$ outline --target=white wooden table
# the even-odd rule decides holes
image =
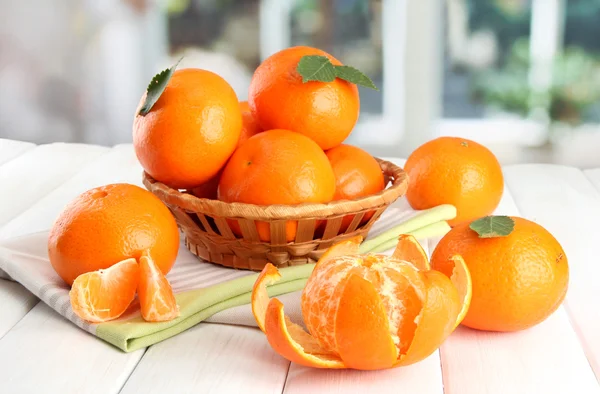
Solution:
[[[474,331],[461,327],[447,340],[439,351],[420,363],[400,369],[374,372],[314,370],[291,364],[273,352],[261,332],[252,328],[204,323],[150,348],[127,354],[87,334],[62,318],[18,284],[0,278],[0,393],[208,393],[376,393],[471,394],[494,393],[592,394],[600,391],[600,169],[582,171],[572,168],[548,165],[519,165],[505,167],[506,192],[498,212],[530,218],[548,228],[564,246],[571,269],[571,283],[564,305],[544,323],[525,332],[503,334]],[[141,170],[129,144],[111,148],[72,144],[36,145],[0,139],[0,239],[48,229],[64,205],[81,192],[98,185],[115,182],[140,183]],[[430,240],[429,249],[435,246],[435,240]]]

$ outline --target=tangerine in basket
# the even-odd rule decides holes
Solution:
[[[336,188],[334,200],[351,200],[372,195],[385,189],[384,175],[378,162],[367,152],[357,147],[349,145],[343,144],[327,151],[326,154],[332,166],[336,180]],[[340,230],[341,234],[346,231],[352,222],[354,215],[348,215],[343,218]],[[372,211],[365,214],[360,224],[364,224],[373,216],[374,212]]]
[[[330,82],[311,81],[303,84],[302,78],[296,69],[301,58],[307,55],[326,56],[334,66],[342,64],[330,54],[315,48],[300,46],[284,49],[270,56],[256,69],[250,84],[248,105],[263,130],[276,129],[288,129],[305,135],[314,140],[324,151],[342,143],[349,135],[357,122],[360,104],[357,85],[338,78]]]
[[[360,236],[333,245],[318,261],[302,293],[301,304],[303,318],[308,332],[285,316],[282,303],[277,299],[269,299],[265,286],[276,282],[280,277],[279,271],[271,264],[266,265],[255,283],[252,294],[252,310],[258,325],[275,351],[292,362],[307,366],[321,368],[349,368],[366,370],[383,369],[412,364],[425,358],[437,349],[463,318],[470,302],[471,288],[469,273],[460,255],[453,256],[447,261],[453,272],[450,279],[438,271],[416,268],[428,266],[427,257],[414,237],[406,236],[399,240],[400,245],[392,257],[376,254],[359,255]],[[400,254],[406,253],[411,262]]]
[[[514,228],[508,235],[482,238],[466,223],[458,225],[445,235],[434,250],[431,260],[433,268],[448,274],[451,268],[447,261],[448,257],[458,253],[463,256],[471,274],[473,290],[472,301],[468,312],[462,324],[475,329],[494,331],[514,331],[529,328],[543,321],[559,307],[567,292],[569,277],[568,261],[564,251],[558,241],[543,227],[531,221],[513,216]]]
[[[254,135],[262,131],[258,123],[255,118],[252,114],[249,108],[247,101],[242,101],[244,102],[240,102],[240,107],[242,114],[242,128],[239,140],[238,141],[238,146],[245,142],[247,140]]]
[[[135,297],[139,278],[139,267],[135,259],[129,258],[104,269],[85,273],[77,277],[73,284],[69,293],[71,305],[74,313],[84,320],[93,323],[100,323],[115,319],[122,315],[127,309]]]
[[[155,179],[173,188],[182,189],[189,189],[206,182],[216,175],[230,157],[237,145],[242,128],[242,117],[239,102],[233,89],[223,78],[209,71],[199,69],[189,68],[175,71],[164,90],[150,111],[146,115],[136,114],[133,126],[133,143],[137,157],[145,171]],[[146,98],[145,94],[140,101],[140,109]]]
[[[419,210],[431,208],[443,204],[450,204],[455,206],[457,210],[457,217],[448,222],[452,226],[491,214],[497,208],[503,193],[504,183],[502,170],[498,161],[492,152],[482,145],[466,139],[451,137],[441,137],[423,144],[408,157],[404,169],[407,173],[409,178],[409,185],[406,196],[408,201],[413,208]]]
[[[112,184],[92,189],[81,194],[68,204],[59,216],[50,231],[48,242],[48,253],[51,264],[60,277],[69,285],[81,274],[108,268],[114,264],[129,258],[138,259],[147,248],[161,271],[166,274],[174,264],[179,249],[179,231],[175,220],[168,208],[152,193],[134,185],[126,184]]]
[[[242,128],[237,147],[254,135],[262,131],[262,130],[254,118],[248,107],[247,101],[242,101],[240,104],[240,108],[242,112]],[[197,197],[211,199],[217,199],[218,193],[217,195],[218,186],[222,170],[218,173],[206,182],[199,185],[191,189],[191,193]]]
[[[335,192],[335,176],[326,155],[315,142],[304,135],[287,130],[268,130],[260,133],[250,138],[236,150],[225,167],[219,183],[219,199],[226,202],[240,202],[265,206],[275,204],[293,205],[303,203],[325,203],[331,201]],[[259,238],[263,241],[271,241],[270,227],[269,223],[257,221],[256,226]],[[289,242],[295,239],[297,228],[297,221],[287,221],[285,238]],[[241,228],[235,220],[229,220],[232,231],[238,235],[242,235]]]

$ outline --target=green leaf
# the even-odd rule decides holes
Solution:
[[[138,114],[143,116],[149,113],[153,106],[158,100],[162,94],[166,87],[176,68],[183,58],[180,58],[173,66],[160,72],[153,77],[146,90],[146,98],[144,103],[139,110]]]
[[[336,75],[339,78],[355,84],[376,90],[379,90],[370,78],[357,69],[353,67],[349,66],[334,66]]]
[[[479,235],[479,238],[488,238],[508,236],[513,231],[515,223],[513,219],[507,216],[487,216],[472,222],[469,227]]]
[[[336,73],[333,65],[326,56],[318,56],[303,56],[300,60],[297,66],[297,71],[302,77],[302,82],[305,83],[310,81],[331,82],[336,78]]]

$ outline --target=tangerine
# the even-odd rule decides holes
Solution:
[[[219,199],[226,202],[239,202],[260,205],[284,204],[289,205],[304,203],[325,203],[331,201],[335,192],[335,176],[326,155],[315,142],[304,135],[287,130],[268,130],[260,133],[250,138],[236,150],[225,167],[219,183]],[[269,222],[257,222],[256,227],[260,240],[271,241]],[[297,221],[287,221],[286,226],[286,240],[291,241],[295,239],[297,228]],[[230,221],[230,226],[237,235],[241,235],[241,230],[237,221]]]
[[[239,140],[238,141],[238,146],[245,142],[247,140],[254,135],[262,131],[258,123],[255,118],[251,112],[249,107],[247,101],[242,101],[244,102],[240,102],[240,108],[242,112],[242,128]]]
[[[175,220],[168,208],[155,196],[150,192],[132,184],[110,184],[86,191],[70,202],[58,217],[50,231],[48,242],[48,253],[51,264],[60,277],[69,285],[81,274],[107,268],[128,258],[138,259],[145,250],[149,249],[158,266],[165,274],[173,267],[179,248],[179,231]]]
[[[469,273],[461,256],[453,256],[449,261],[453,268],[451,280],[438,271],[417,269],[417,265],[425,267],[428,263],[424,252],[413,253],[414,248],[421,247],[411,236],[400,239],[399,244],[409,243],[409,246],[401,246],[393,257],[374,254],[358,255],[359,245],[362,240],[360,236],[333,245],[318,261],[302,293],[301,304],[303,319],[308,332],[285,316],[281,302],[268,297],[266,286],[275,282],[281,277],[276,268],[269,264],[262,271],[254,285],[251,300],[252,310],[258,325],[265,333],[270,344],[276,352],[291,361],[307,366],[322,368],[350,368],[367,370],[388,368],[411,364],[423,359],[435,351],[460,322],[470,302],[470,288]],[[400,259],[401,251],[410,251],[410,261]]]
[[[443,237],[433,252],[431,260],[432,267],[448,275],[450,270],[447,260],[448,256],[459,254],[464,257],[472,278],[472,299],[470,307],[462,324],[475,329],[494,331],[514,331],[529,328],[543,321],[559,307],[567,292],[569,277],[568,261],[564,251],[558,241],[546,230],[541,226],[523,218],[513,217],[515,224],[514,229],[508,236],[488,238],[480,238],[477,233],[469,228],[469,223],[464,223],[455,227]]]
[[[456,207],[458,216],[447,222],[452,226],[491,214],[497,208],[503,193],[504,183],[502,170],[498,161],[492,152],[482,145],[466,139],[451,137],[440,137],[422,145],[413,152],[407,160],[404,168],[409,178],[409,185],[406,196],[408,201],[413,208],[419,210],[427,209],[443,204],[450,204]]]
[[[336,180],[336,188],[334,200],[351,200],[371,195],[381,191],[385,188],[384,176],[380,166],[376,160],[367,152],[357,147],[349,145],[343,144],[327,151],[326,154],[330,162],[334,172]],[[352,221],[355,215],[348,215],[343,218],[340,230],[340,232],[346,232]],[[372,211],[366,213],[359,224],[364,224],[373,216],[374,212]]]
[[[342,65],[339,61],[329,54],[319,49],[303,46],[298,46],[282,50],[272,55],[262,62],[256,70],[251,80],[248,103],[253,114],[263,130],[276,129],[288,129],[305,135],[313,140],[324,150],[330,149],[342,143],[349,135],[357,122],[360,106],[358,89],[356,85],[337,78],[330,82],[311,81],[303,84],[302,78],[296,69],[299,61],[303,56],[312,55],[326,56],[335,65]]]
[[[147,173],[155,179],[171,187],[179,189],[190,189],[208,181],[218,173],[236,148],[242,127],[242,115],[237,97],[233,89],[223,78],[209,71],[199,69],[189,68],[175,71],[162,94],[149,112],[144,115],[136,114],[133,126],[133,143],[138,160]],[[145,101],[146,95],[140,100],[140,108]]]

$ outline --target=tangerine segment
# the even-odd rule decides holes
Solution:
[[[450,278],[451,281],[458,291],[460,300],[462,301],[462,306],[455,324],[455,328],[462,322],[468,311],[471,302],[472,294],[472,282],[469,270],[463,258],[459,255],[453,255],[450,259],[454,264]]]
[[[391,336],[398,350],[398,356],[405,354],[413,340],[417,326],[416,320],[421,312],[426,295],[426,286],[422,274],[410,263],[387,258],[371,266],[371,272],[376,275],[372,282],[381,298],[389,320]]]
[[[390,334],[390,326],[387,313],[382,302],[381,298],[372,283],[358,275],[350,273],[345,281],[335,316],[335,337],[337,350],[345,365],[350,368],[365,370],[372,370],[392,367],[398,356],[398,352]]]
[[[271,263],[267,263],[259,275],[253,286],[251,297],[251,306],[253,315],[261,331],[265,332],[265,320],[266,312],[269,301],[269,297],[266,288],[266,286],[273,284],[281,279],[281,275],[277,269]]]
[[[265,320],[265,326],[267,339],[274,350],[283,357],[293,362],[309,367],[339,369],[346,368],[346,366],[339,357],[334,354],[323,349],[316,340],[299,326],[294,324],[284,315],[283,304],[277,299],[272,299],[269,303],[267,308]]]
[[[92,323],[100,323],[118,318],[125,312],[135,297],[136,290],[138,285],[139,269],[136,259],[128,258],[108,268],[81,274],[75,280],[69,293],[72,310],[82,319]]]
[[[437,271],[427,271],[423,273],[427,288],[427,293],[423,308],[416,321],[417,325],[413,340],[407,351],[406,355],[402,356],[395,366],[402,366],[412,364],[422,360],[434,352],[454,329],[456,320],[460,310],[461,304],[457,290],[448,278],[443,274]]]
[[[178,317],[180,313],[173,291],[168,281],[164,275],[156,265],[148,254],[141,256],[139,261],[140,271],[140,275],[138,293],[142,316],[144,320],[153,322],[168,321]]]
[[[417,268],[422,271],[427,271],[431,269],[428,256],[427,255],[418,241],[411,235],[405,234],[401,234],[398,238],[398,243],[392,257],[412,263]]]
[[[360,236],[354,236],[343,241],[341,241],[331,246],[319,259],[312,273],[313,276],[316,270],[337,257],[344,256],[348,256],[355,255],[359,254],[359,247],[362,241],[363,241],[363,237],[359,235]]]

